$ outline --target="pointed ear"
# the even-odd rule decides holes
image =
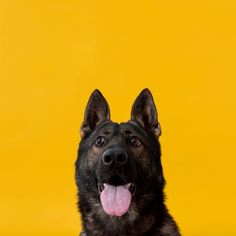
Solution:
[[[110,120],[110,115],[109,106],[106,100],[98,89],[94,90],[90,97],[86,107],[84,116],[84,120],[81,126],[80,132],[81,138],[83,138],[88,134],[94,130],[99,124],[106,120]]]
[[[161,129],[160,125],[158,121],[158,116],[155,104],[151,93],[149,89],[145,88],[139,95],[136,99],[132,107],[131,116],[131,120],[134,121],[138,122],[145,130],[154,133],[157,138],[161,135]]]

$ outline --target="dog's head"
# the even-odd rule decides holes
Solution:
[[[156,108],[152,95],[148,89],[144,89],[136,99],[132,107],[131,118],[128,122],[118,124],[111,121],[110,116],[110,110],[107,102],[99,90],[95,90],[90,97],[85,112],[84,120],[81,127],[81,140],[78,158],[76,164],[76,178],[79,189],[80,199],[84,204],[80,205],[87,211],[93,210],[91,204],[95,204],[106,215],[119,217],[129,213],[130,209],[134,207],[144,206],[161,192],[164,186],[164,180],[160,158],[160,149],[159,138],[161,131]]]

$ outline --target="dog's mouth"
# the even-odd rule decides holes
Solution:
[[[136,190],[136,184],[132,183],[125,183],[122,181],[111,181],[115,179],[120,179],[116,176],[111,178],[111,179],[112,180],[107,183],[98,183],[98,190],[100,194],[100,200],[104,211],[108,214],[112,216],[121,216],[128,212],[128,211],[130,207],[132,198],[135,194]]]
[[[109,184],[103,183],[99,183],[98,186],[98,190],[100,194],[104,191],[102,190],[105,190],[106,185],[115,187],[124,186],[125,186],[125,188],[129,190],[133,198],[134,194],[135,196],[136,189],[136,185],[133,183],[128,183],[123,185],[119,185],[117,186]]]

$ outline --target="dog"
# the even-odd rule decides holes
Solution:
[[[131,118],[128,122],[120,123],[112,122],[110,118],[110,111],[108,103],[99,90],[95,90],[90,97],[85,110],[84,119],[80,131],[81,139],[78,152],[78,157],[75,164],[76,168],[75,174],[76,182],[78,189],[78,206],[81,214],[83,229],[81,236],[180,236],[179,228],[170,214],[165,204],[163,191],[165,184],[161,162],[161,150],[159,140],[161,133],[161,129],[158,119],[158,115],[152,94],[149,89],[144,89],[135,100],[131,112]]]

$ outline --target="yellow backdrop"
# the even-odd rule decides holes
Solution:
[[[196,0],[145,1],[41,0],[32,1],[22,0],[0,1],[0,111],[0,236],[61,236],[78,235],[80,228],[80,220],[76,208],[76,190],[74,180],[74,167],[79,139],[79,129],[88,97],[94,88],[99,88],[110,103],[113,121],[128,121],[133,100],[144,87],[148,87],[152,91],[158,107],[163,133],[161,138],[164,170],[167,181],[166,193],[168,197],[167,202],[182,231],[183,235],[196,236],[236,235],[235,221],[236,217],[235,197],[236,129],[236,74],[235,70],[236,58],[236,1]]]

